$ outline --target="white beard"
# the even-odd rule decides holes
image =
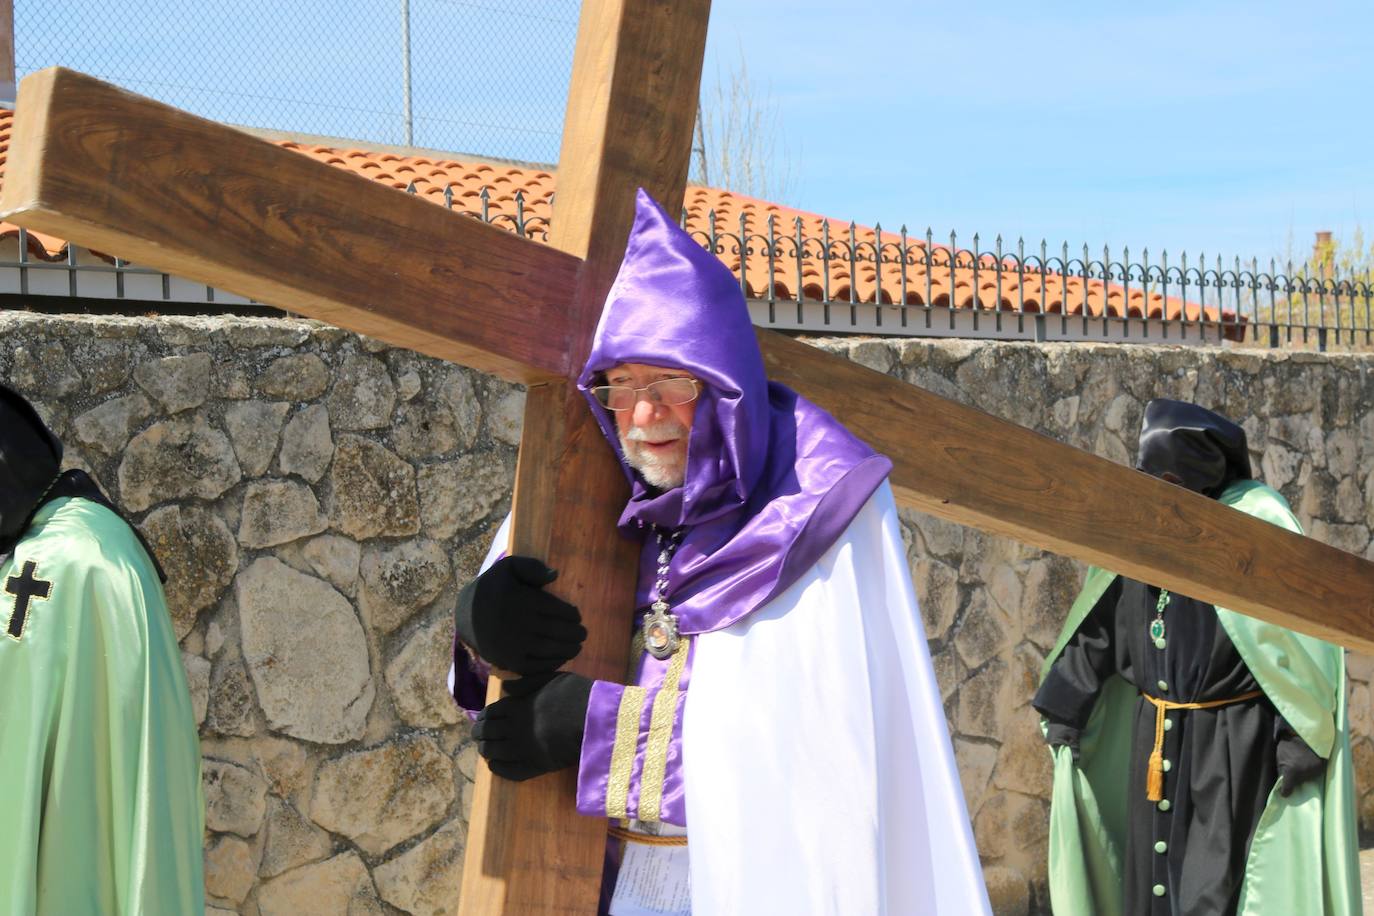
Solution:
[[[622,451],[628,464],[642,476],[647,483],[662,491],[682,486],[685,479],[687,429],[672,421],[665,421],[646,428],[635,427],[619,435]],[[640,447],[640,443],[646,441],[658,441],[678,437],[680,446],[667,455],[654,454]]]

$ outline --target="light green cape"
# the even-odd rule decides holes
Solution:
[[[1345,916],[1362,913],[1353,776],[1346,702],[1344,653],[1340,647],[1219,607],[1217,618],[1269,699],[1311,748],[1329,761],[1324,780],[1312,780],[1284,798],[1274,789],[1261,816],[1250,849],[1237,914],[1243,916]],[[1050,892],[1053,911],[1061,916],[1118,916],[1122,913],[1123,862],[1127,822],[1127,774],[1136,689],[1115,674],[1105,685],[1080,739],[1080,759],[1076,766],[1067,747],[1053,748],[1054,778],[1049,841]],[[1246,480],[1227,488],[1220,502],[1298,533],[1302,529],[1281,495],[1261,483]],[[1057,643],[1045,663],[1042,678],[1116,575],[1093,567],[1088,574]]]
[[[178,647],[154,566],[130,527],[110,510],[88,500],[63,498],[45,505],[9,560],[0,565],[0,914],[64,916],[203,913],[202,845],[203,815],[198,737]],[[32,600],[20,639],[7,634],[17,599],[5,590],[7,578],[20,575],[27,561],[37,564],[36,578],[51,583],[51,596]]]

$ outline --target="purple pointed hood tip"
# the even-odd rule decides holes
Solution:
[[[782,591],[826,551],[889,472],[891,465],[826,413],[783,385],[768,382],[747,305],[734,274],[686,232],[641,188],[624,259],[608,296],[579,384],[631,483],[631,497],[619,522],[625,532],[643,536],[651,526],[686,529],[674,558],[667,591],[684,633],[703,632],[729,625]],[[624,461],[612,416],[589,394],[602,373],[625,362],[688,370],[705,384],[694,414],[684,486],[663,492],[650,488]],[[656,553],[649,538],[641,562],[639,603],[647,606]]]
[[[690,237],[642,189],[638,191],[636,215],[621,267],[607,298],[580,386],[586,391],[600,374],[624,362],[687,369],[708,386],[698,403],[689,440],[689,473],[684,487],[657,495],[621,461],[632,482],[633,496],[622,524],[633,518],[669,527],[701,523],[745,504],[762,471],[768,450],[768,393],[761,355],[738,282],[722,262]],[[612,418],[591,398],[611,447],[620,449]]]

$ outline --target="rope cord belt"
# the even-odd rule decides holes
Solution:
[[[688,842],[687,836],[661,836],[636,832],[612,824],[608,826],[608,832],[611,837],[625,841],[646,845],[657,846],[686,846]]]
[[[1176,709],[1210,709],[1236,704],[1263,696],[1263,690],[1255,690],[1228,699],[1204,702],[1179,702],[1164,700],[1144,693],[1140,695],[1156,707],[1155,735],[1154,744],[1148,761],[1147,782],[1147,799],[1155,803],[1163,799],[1164,768],[1163,763],[1163,743],[1166,711]]]

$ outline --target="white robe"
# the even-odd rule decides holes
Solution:
[[[991,912],[907,562],[891,488],[884,482],[821,559],[778,598],[726,629],[697,636],[682,727],[693,913],[720,916],[774,914],[862,914],[975,916]],[[483,569],[504,553],[509,519],[496,537]]]
[[[699,636],[682,726],[693,911],[700,914],[948,914],[960,916],[991,912],[908,566],[891,489],[885,482],[816,565],[775,600],[729,628]]]

